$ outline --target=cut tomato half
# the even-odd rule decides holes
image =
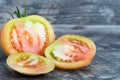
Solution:
[[[95,55],[96,49],[96,47],[94,43],[91,39],[88,38],[83,36],[71,35],[65,35],[61,37],[57,40],[51,45],[46,49],[45,53],[46,57],[52,60],[55,64],[57,68],[64,69],[75,69],[84,67],[88,65],[89,65]]]
[[[1,45],[4,51],[9,55],[9,54],[13,54],[17,52],[28,52],[40,55],[44,55],[44,52],[45,48],[55,40],[55,37],[53,29],[50,23],[44,18],[36,15],[32,15],[32,16],[25,17],[16,19],[14,19],[8,22],[3,28],[1,32]]]

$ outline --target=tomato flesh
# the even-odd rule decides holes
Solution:
[[[60,45],[59,44],[57,48],[57,45],[54,51],[53,49],[53,56],[54,56],[56,60],[60,61],[71,62],[75,62],[85,59],[83,58],[87,58],[86,57],[90,52],[91,51],[89,47],[83,42],[82,42],[75,40],[68,40],[64,38],[63,38],[59,39],[59,40],[61,44]],[[62,45],[61,47],[59,46]]]
[[[43,65],[41,61],[37,58],[36,59],[32,59],[29,57],[30,58],[26,57],[21,57],[23,58],[19,58],[17,61],[17,65],[22,67],[31,68],[36,68],[41,66],[42,65]],[[41,63],[41,64],[40,65],[40,63]],[[16,64],[15,63],[15,65],[16,65]]]
[[[43,30],[41,32],[41,28],[38,27],[41,27],[41,24],[37,23],[37,24],[38,25],[36,29],[35,26],[36,28],[36,23],[33,24],[33,23],[29,21],[24,24],[24,23],[20,21],[16,23],[15,26],[11,32],[11,43],[14,49],[15,49],[19,52],[29,52],[37,54],[40,54],[41,53],[43,48],[45,45],[46,36],[44,26],[42,26]],[[38,28],[39,32],[35,30],[37,30]],[[42,34],[44,35],[41,35]]]

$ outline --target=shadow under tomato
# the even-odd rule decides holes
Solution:
[[[0,60],[6,60],[7,59],[7,55],[3,52],[1,48],[0,49]]]

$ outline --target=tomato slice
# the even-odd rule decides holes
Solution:
[[[7,61],[7,65],[14,70],[22,74],[29,75],[36,75],[43,74],[53,71],[55,66],[54,65],[52,62],[45,58],[39,55],[37,55],[30,53],[15,53],[17,54],[13,54],[8,57],[6,63]]]
[[[61,37],[57,40],[50,46],[46,49],[45,53],[46,57],[50,59],[55,63],[57,68],[64,69],[75,69],[84,67],[88,65],[88,63],[89,65],[91,61],[95,55],[96,50],[95,43],[94,45],[93,41],[86,37],[74,35],[65,35]]]

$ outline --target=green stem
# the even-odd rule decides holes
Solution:
[[[16,9],[14,12],[14,15],[15,13],[17,17],[20,18],[21,16],[20,12],[17,6]]]
[[[27,12],[28,8],[25,8],[24,11],[23,17],[27,16]]]
[[[24,17],[28,16],[27,15],[28,8],[26,8],[25,7],[24,12],[25,13],[21,14],[19,8],[17,6],[16,9],[13,13],[19,18]],[[6,12],[8,13],[12,16],[13,20],[14,18],[13,14],[8,11]]]

